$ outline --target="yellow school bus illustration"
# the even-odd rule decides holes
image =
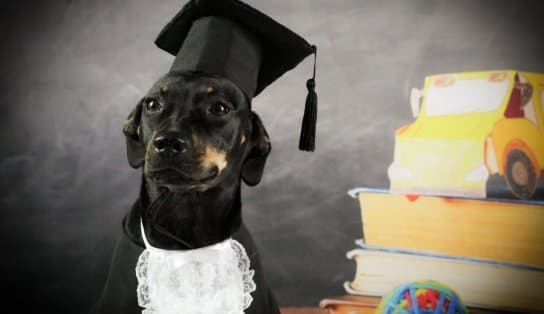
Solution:
[[[446,195],[474,197],[486,197],[494,187],[489,186],[489,178],[499,178],[507,191],[513,196],[521,199],[540,198],[542,193],[544,158],[544,74],[530,73],[511,70],[443,74],[426,77],[423,90],[413,89],[411,96],[412,113],[416,118],[414,122],[396,129],[394,159],[388,170],[391,193]]]

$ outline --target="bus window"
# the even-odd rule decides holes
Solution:
[[[467,114],[481,112],[489,112],[496,111],[503,103],[503,101],[508,95],[509,80],[504,80],[491,83],[487,78],[465,79],[449,80],[445,82],[437,78],[433,85],[428,88],[427,93],[424,97],[425,109],[426,116],[439,116],[446,115]],[[519,102],[521,101],[518,95]]]

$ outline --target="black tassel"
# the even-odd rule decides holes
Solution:
[[[314,53],[314,62],[313,77],[310,79],[308,79],[306,85],[308,90],[308,94],[306,99],[304,115],[303,117],[301,130],[299,144],[299,149],[303,151],[314,151],[315,149],[316,124],[317,120],[317,95],[315,91],[315,83],[316,61],[316,46],[312,46]]]

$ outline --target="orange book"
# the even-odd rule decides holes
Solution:
[[[327,310],[329,314],[374,314],[377,307],[381,300],[379,297],[365,296],[343,295],[345,296],[332,297],[323,299],[320,303],[320,308]],[[503,313],[491,310],[478,309],[474,308],[468,308],[470,314],[480,314]]]
[[[320,308],[327,310],[329,314],[347,314],[351,313],[366,314],[373,314],[381,300],[381,297],[365,296],[344,295],[343,296],[328,298],[323,299],[320,303]]]

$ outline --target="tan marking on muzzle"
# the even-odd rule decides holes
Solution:
[[[207,169],[213,166],[217,166],[218,168],[219,173],[226,167],[227,163],[226,156],[225,152],[218,150],[215,148],[210,146],[206,146],[206,149],[204,154],[202,158],[202,164],[205,169]]]

